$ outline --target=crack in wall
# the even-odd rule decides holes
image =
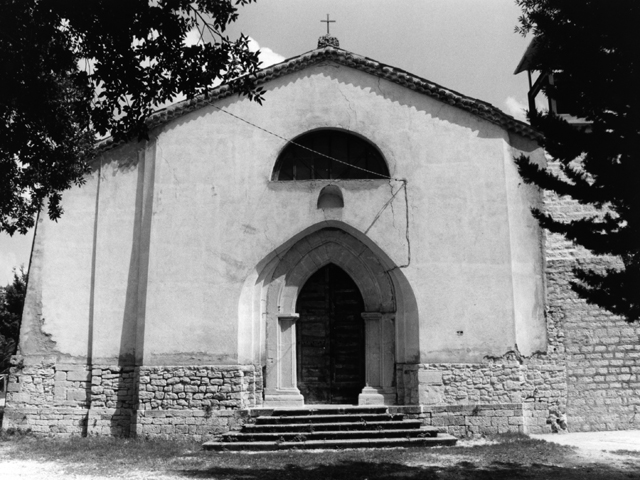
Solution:
[[[502,355],[497,356],[489,355],[484,356],[482,359],[488,362],[517,361],[521,366],[531,360],[535,360],[544,359],[548,357],[548,352],[540,351],[540,350],[532,352],[531,355],[525,355],[521,353],[516,343],[513,348],[514,349],[509,349]]]
[[[350,100],[349,99],[341,89],[342,88],[338,87],[338,90],[346,102],[349,109],[353,113],[353,117],[356,124],[358,123],[357,112],[353,107]],[[348,126],[351,127],[351,125]]]
[[[408,184],[408,181],[404,179],[400,179],[402,185],[391,198],[383,207],[370,226],[364,233],[366,234],[377,220],[383,211],[392,201],[401,190],[404,190],[405,208],[405,239],[407,246],[407,261],[405,264],[396,266],[384,271],[387,273],[397,269],[401,269],[409,267],[411,263],[411,247],[409,225],[410,225],[409,218]]]
[[[384,97],[387,97],[387,95],[384,91],[381,86],[382,78],[378,77],[377,80],[377,84],[379,93]]]
[[[391,202],[389,206],[390,206],[391,211],[392,215],[392,223],[395,229],[396,226],[395,217],[395,210],[393,204],[393,202]],[[388,182],[391,195],[393,196],[393,186],[391,185],[391,181]]]

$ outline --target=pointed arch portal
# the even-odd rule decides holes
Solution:
[[[325,228],[312,233],[295,243],[279,260],[267,285],[266,306],[266,354],[265,403],[272,406],[291,406],[318,403],[394,404],[396,397],[394,378],[395,360],[395,325],[396,301],[392,280],[376,254],[363,243],[345,231],[334,228]],[[346,303],[356,303],[338,314],[349,319],[336,320],[344,331],[351,330],[352,339],[336,338],[345,335],[335,329],[335,299],[326,298],[337,285],[358,290],[351,293]],[[301,320],[307,323],[313,314],[304,303],[309,289],[323,290],[319,303],[326,305],[324,325],[297,325]],[[358,365],[358,353],[349,352],[353,342],[363,344],[362,366]],[[331,286],[322,285],[318,277],[332,274],[339,276]],[[314,329],[318,348],[303,343],[313,344],[308,333]],[[325,354],[319,355],[323,348],[328,349],[329,357]],[[298,387],[298,380],[302,380],[303,394]],[[305,364],[305,355],[308,361],[315,354],[316,358]],[[357,372],[360,367],[364,371],[360,377]],[[296,333],[299,327],[305,335]],[[340,361],[347,361],[342,367]],[[363,326],[358,334],[359,325]]]
[[[364,321],[361,316],[364,309],[364,302],[356,284],[346,272],[336,265],[329,263],[315,272],[305,283],[298,296],[296,304],[296,312],[300,315],[296,325],[296,348],[297,386],[307,403],[353,404],[357,402],[359,394],[365,386],[365,352]]]

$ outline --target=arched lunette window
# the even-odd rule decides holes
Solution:
[[[389,178],[389,171],[383,158],[375,146],[358,136],[340,130],[317,130],[300,136],[295,139],[284,148],[277,160],[272,179],[281,181],[294,180],[337,179],[380,179]]]

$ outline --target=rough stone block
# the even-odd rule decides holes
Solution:
[[[509,417],[508,421],[509,425],[524,425],[524,418],[520,417]]]
[[[491,425],[491,418],[489,417],[466,417],[465,420],[466,425],[469,425],[483,427],[487,427]]]
[[[444,397],[443,387],[439,386],[421,386],[419,393],[420,397],[420,404],[427,405],[431,405],[443,403]]]
[[[85,382],[89,381],[91,377],[91,373],[84,369],[78,369],[76,370],[69,370],[66,374],[66,379],[69,381],[74,381]]]
[[[20,390],[20,384],[16,382],[10,382],[7,387],[7,392],[19,392]]]
[[[85,390],[81,389],[74,389],[72,390],[67,390],[67,399],[71,401],[78,401],[82,402],[86,401],[87,397],[87,393]]]

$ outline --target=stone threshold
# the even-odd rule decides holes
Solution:
[[[321,410],[334,411],[343,411],[351,413],[361,412],[366,413],[379,410],[384,410],[391,414],[400,414],[417,415],[431,413],[465,413],[472,414],[486,410],[521,410],[526,403],[475,403],[473,404],[451,405],[378,405],[324,404],[311,404],[293,407],[264,407],[264,406],[241,409],[239,411],[252,417],[257,416],[270,415],[275,412],[289,413],[297,411],[302,412],[307,412]]]

